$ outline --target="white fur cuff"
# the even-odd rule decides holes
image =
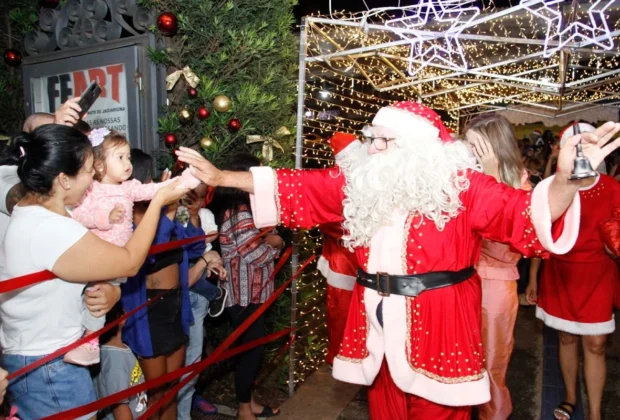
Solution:
[[[549,202],[549,188],[554,178],[554,175],[540,182],[535,188],[532,194],[531,207],[531,215],[535,230],[539,240],[543,247],[550,252],[557,255],[563,255],[570,251],[576,242],[579,233],[580,217],[580,202],[579,195],[577,192],[565,214],[564,225],[562,233],[556,242],[553,240],[551,231],[552,227],[552,223]]]
[[[276,180],[275,171],[269,167],[253,167],[249,169],[253,176],[254,190],[254,194],[250,194],[250,201],[254,222],[257,228],[268,227],[274,226],[278,224],[278,213],[276,199],[277,201],[275,184]]]

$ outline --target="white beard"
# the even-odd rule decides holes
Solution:
[[[343,203],[345,221],[343,225],[347,233],[343,237],[344,244],[350,249],[361,246],[370,246],[370,240],[379,228],[389,223],[394,212],[400,211],[421,216],[434,222],[438,230],[442,230],[448,221],[457,216],[462,207],[459,195],[470,187],[466,173],[468,169],[481,170],[463,143],[457,142],[445,144],[438,139],[408,137],[395,140],[400,148],[368,156],[368,143],[339,157],[339,166],[347,180],[344,192],[346,197]]]

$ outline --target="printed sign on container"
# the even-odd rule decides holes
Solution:
[[[128,119],[128,101],[125,65],[121,63],[47,76],[31,79],[35,112],[46,112],[53,113],[68,99],[81,96],[91,83],[96,80],[102,89],[102,93],[91,108],[84,120],[90,124],[92,128],[106,127],[127,134],[129,124]]]

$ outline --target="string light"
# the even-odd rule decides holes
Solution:
[[[572,24],[583,37],[562,38],[563,46],[572,48],[564,70],[558,53],[543,61],[547,45],[554,47],[560,45],[554,40],[547,40],[548,21],[533,11],[543,0],[529,0],[509,9],[497,10],[491,2],[484,2],[484,14],[479,15],[472,10],[461,17],[445,8],[432,16],[443,13],[441,19],[427,20],[424,27],[403,23],[403,19],[386,8],[356,13],[332,11],[332,19],[311,15],[308,25],[306,108],[314,113],[304,124],[307,133],[322,136],[323,142],[337,130],[355,134],[382,107],[400,100],[417,100],[440,112],[447,126],[458,133],[459,122],[484,109],[503,109],[509,106],[528,105],[528,112],[535,111],[543,117],[606,103],[618,103],[620,94],[620,71],[619,54],[605,51],[610,44],[605,32],[594,30],[608,27],[614,35],[620,28],[620,8],[611,6],[610,1],[593,0],[574,11]],[[466,73],[430,60],[410,61],[410,43],[400,42],[403,30],[420,30],[426,42],[445,42],[445,37],[457,29],[460,46],[469,68]],[[303,162],[318,167],[326,167],[332,164],[331,154],[322,147],[315,151],[306,149]],[[318,118],[319,113],[326,110],[339,110],[335,118],[327,120]],[[330,98],[322,98],[317,92],[329,86]],[[409,75],[412,64],[416,73],[415,78]],[[406,7],[420,11],[420,4]],[[460,8],[467,8],[466,2],[460,2]]]

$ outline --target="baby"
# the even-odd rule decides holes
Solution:
[[[147,201],[152,199],[158,190],[174,180],[158,183],[143,184],[136,180],[128,181],[132,174],[132,168],[129,143],[125,136],[104,127],[92,131],[89,135],[94,153],[95,180],[80,204],[73,209],[73,217],[99,237],[118,246],[125,246],[133,232],[133,202]],[[95,339],[67,353],[64,358],[66,362],[85,366],[99,363],[99,340]],[[84,307],[82,316],[87,335],[104,327],[105,317],[96,318]],[[201,183],[186,169],[181,176],[183,180],[180,187],[194,189]],[[127,279],[112,279],[110,282],[117,285]]]

